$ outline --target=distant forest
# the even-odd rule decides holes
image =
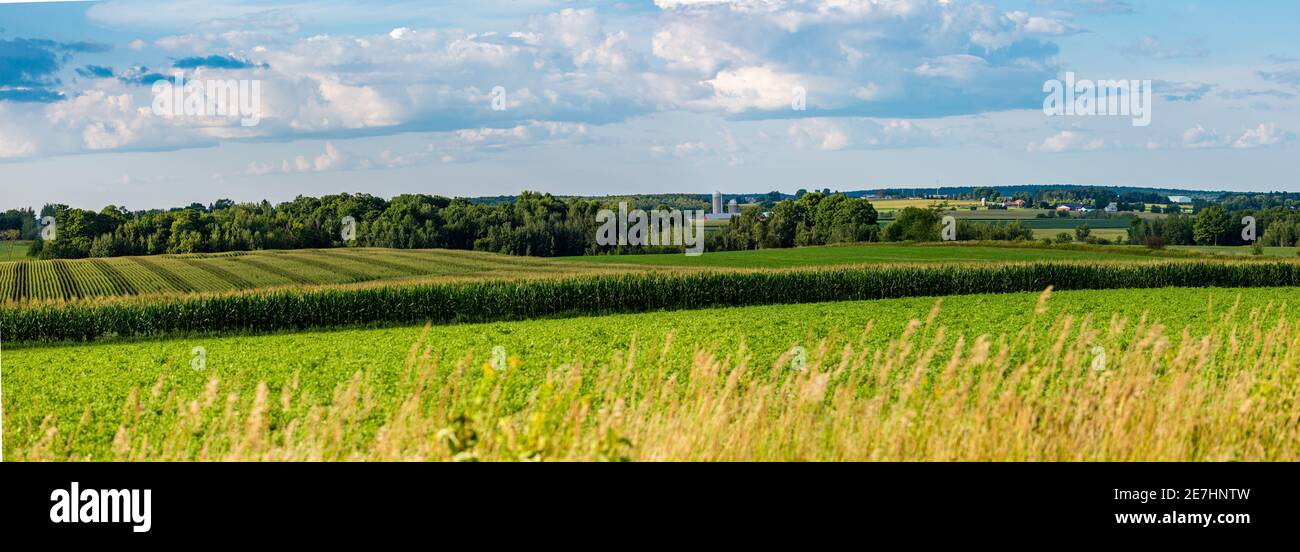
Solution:
[[[364,194],[337,194],[318,198],[301,196],[288,203],[237,203],[227,200],[167,210],[133,211],[112,204],[96,212],[55,204],[44,206],[38,214],[29,209],[5,211],[0,229],[14,228],[18,239],[32,239],[30,256],[49,259],[355,246],[398,248],[443,248],[487,251],[514,255],[557,256],[672,251],[674,247],[603,247],[595,244],[597,212],[627,200],[632,208],[708,210],[703,196],[681,195],[562,199],[548,194],[526,192],[510,201],[485,201],[414,194],[396,196],[390,200]],[[761,216],[768,204],[753,205],[725,231],[711,234],[707,246],[710,250],[809,245],[877,239],[877,213],[866,200],[810,192],[797,200],[784,199],[770,206],[770,217]],[[51,215],[56,221],[55,240],[42,241],[38,219]],[[343,218],[352,216],[356,223],[354,240],[343,240]]]
[[[596,244],[596,213],[626,200],[631,208],[652,209],[709,210],[709,195],[673,194],[584,198],[526,192],[516,197],[458,198],[413,194],[386,199],[365,194],[342,194],[299,198],[283,203],[238,203],[228,200],[165,210],[132,211],[112,204],[96,212],[55,204],[45,205],[39,213],[29,208],[0,211],[0,238],[32,241],[29,254],[38,258],[72,258],[355,246],[401,248],[450,248],[544,257],[676,251],[673,247],[603,247]],[[882,230],[877,210],[859,193],[801,190],[793,196],[779,193],[725,195],[752,202],[721,229],[708,235],[706,250],[742,250],[870,241],[938,241],[940,213],[932,209],[907,208],[897,213]],[[1300,195],[1283,193],[1255,194],[1223,194],[1212,202],[1198,197],[1192,215],[1133,218],[1126,243],[1151,246],[1203,244],[1242,245],[1240,217],[1255,216],[1262,246],[1300,246]],[[1017,192],[1032,199],[1077,200],[1100,207],[1111,201],[1155,202],[1165,196],[1155,192],[1092,187]],[[961,220],[956,228],[959,240],[1031,240],[1032,232],[1016,223],[990,224]],[[57,220],[56,240],[42,241],[40,219],[48,215]],[[990,188],[972,188],[962,197],[998,197],[1002,193]],[[343,240],[343,219],[350,216],[356,221],[355,240]]]

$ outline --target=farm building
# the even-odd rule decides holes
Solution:
[[[1191,204],[1193,201],[1191,197],[1185,196],[1169,196],[1168,198],[1171,203],[1180,204]]]

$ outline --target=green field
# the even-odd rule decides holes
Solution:
[[[1249,246],[1179,246],[1169,246],[1169,249],[1176,250],[1188,251],[1218,255],[1243,256],[1253,256],[1253,249]],[[1300,251],[1300,248],[1292,247],[1263,247],[1264,256],[1277,257],[1297,257]]]
[[[911,207],[920,208],[929,208],[938,205],[945,204],[953,208],[960,209],[975,206],[980,206],[980,201],[964,200],[940,200],[918,199],[880,199],[866,198],[878,212],[891,212],[900,210]]]
[[[15,260],[22,260],[27,259],[27,251],[31,244],[31,241],[0,241],[0,262]]]
[[[1145,248],[971,244],[870,244],[718,253],[535,259],[463,251],[331,250],[0,263],[6,293],[45,299],[5,305],[0,314],[4,338],[4,460],[589,460],[1300,461],[1294,406],[1300,399],[1300,323],[1287,307],[1300,287],[1300,262],[1149,251]]]
[[[565,260],[612,264],[631,264],[635,265],[734,268],[779,268],[857,264],[935,263],[958,262],[1065,261],[1088,260],[1126,260],[1139,261],[1148,259],[1135,250],[1133,255],[1120,252],[1019,247],[872,244],[717,252],[691,257],[681,254],[613,255],[582,257],[566,257]]]
[[[1126,229],[1108,228],[1092,228],[1089,236],[1106,239],[1114,243],[1121,243],[1127,240],[1128,234]],[[1032,230],[1034,239],[1055,238],[1063,232],[1074,238],[1075,233],[1073,228],[1036,228]]]
[[[633,269],[628,266],[770,268],[848,264],[1062,260],[1110,260],[1143,258],[1112,252],[965,246],[928,247],[875,244],[867,245],[708,253],[694,258],[679,254],[571,257],[551,259],[454,250],[404,250],[361,248],[246,252],[95,259],[0,262],[0,299],[20,302],[30,300],[46,301],[125,296],[167,295],[320,286],[373,282],[439,281],[568,275]]]
[[[494,394],[502,417],[536,401],[538,392],[550,388],[558,367],[578,362],[595,367],[623,367],[622,377],[644,378],[660,386],[676,367],[701,366],[696,351],[709,351],[732,364],[743,358],[759,380],[796,344],[833,366],[841,362],[839,348],[904,355],[906,366],[942,367],[959,338],[969,344],[980,334],[1015,347],[1051,347],[1053,333],[1086,337],[1081,317],[1091,317],[1096,342],[1120,351],[1128,347],[1151,347],[1151,331],[1168,336],[1164,350],[1176,350],[1185,327],[1192,337],[1230,328],[1233,333],[1266,331],[1277,322],[1277,308],[1298,295],[1296,287],[1243,290],[1167,288],[1153,302],[1151,290],[1057,292],[1045,303],[1038,293],[927,298],[736,308],[432,327],[423,341],[419,327],[284,334],[130,341],[94,345],[5,347],[5,460],[28,458],[114,459],[115,437],[123,423],[139,428],[121,448],[159,446],[180,434],[170,410],[184,411],[187,397],[203,397],[219,379],[234,405],[244,407],[264,394],[272,404],[288,403],[290,394],[338,403],[361,377],[365,387],[365,411],[346,423],[357,448],[372,445],[380,425],[400,408],[412,387],[408,367],[416,356],[427,358],[431,408],[441,409],[472,389],[491,366],[494,346],[504,349],[507,371]],[[289,419],[307,412],[277,408],[265,427],[273,443]],[[907,334],[917,349],[904,354],[896,341]],[[195,346],[206,350],[205,363],[194,370]],[[171,451],[179,458],[201,453],[198,448]],[[644,448],[653,438],[637,435],[631,442]],[[1043,328],[1044,336],[1027,337],[1025,328]],[[1145,312],[1163,327],[1141,323]],[[1215,450],[1211,446],[1193,454],[1198,458]],[[929,321],[908,331],[911,320]],[[1125,457],[1117,449],[1102,457]],[[1059,316],[1075,314],[1073,323]]]
[[[407,250],[347,248],[342,249],[270,251],[69,260],[53,260],[0,263],[0,299],[12,301],[39,300],[65,300],[102,297],[213,292],[345,284],[382,281],[402,282],[492,278],[512,278],[594,272],[591,266],[533,257],[507,256],[481,252],[450,250]]]

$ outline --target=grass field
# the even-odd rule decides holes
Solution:
[[[15,260],[22,260],[27,259],[27,251],[31,244],[31,241],[0,241],[0,262]]]
[[[1126,229],[1109,228],[1097,228],[1090,231],[1090,236],[1106,239],[1112,242],[1122,242],[1127,240],[1128,236]],[[1074,238],[1075,233],[1073,228],[1036,228],[1032,230],[1034,239],[1055,238],[1063,232]]]
[[[1169,249],[1213,254],[1218,255],[1253,256],[1253,249],[1249,246],[1169,246]],[[1263,247],[1264,256],[1277,257],[1297,257],[1300,248],[1292,247]]]
[[[927,208],[942,204],[946,204],[951,207],[956,208],[966,208],[980,205],[980,201],[962,200],[938,200],[916,199],[878,199],[866,198],[878,212],[891,212],[901,210],[908,207]]]
[[[1300,404],[1300,382],[1294,317],[1279,310],[1298,289],[1166,289],[1154,301],[1150,290],[1026,293],[818,304],[737,308],[433,327],[423,336],[419,327],[270,335],[130,341],[89,346],[5,347],[5,459],[470,459],[813,460],[1297,460],[1294,404]],[[204,347],[206,361],[196,371],[194,347]]]
[[[0,298],[11,301],[38,300],[65,300],[86,298],[166,294],[179,294],[329,285],[382,281],[396,282],[529,277],[593,272],[593,266],[546,259],[454,250],[407,250],[348,248],[341,249],[272,251],[95,259],[33,261],[0,263]]]
[[[690,257],[681,254],[617,255],[563,258],[567,260],[608,264],[619,264],[732,268],[780,268],[853,264],[969,262],[1048,261],[1085,260],[1144,260],[1144,257],[1117,252],[1051,249],[971,246],[936,246],[881,244],[717,252]]]

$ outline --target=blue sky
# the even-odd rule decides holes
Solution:
[[[529,189],[568,194],[691,193],[903,186],[1069,183],[1300,192],[1295,169],[1300,128],[1300,3],[1292,1],[993,0],[661,0],[587,1],[542,0],[414,1],[109,0],[104,2],[0,3],[0,208],[58,202],[95,209],[111,203],[141,209],[228,198],[245,201],[342,192],[498,195]],[[1156,88],[1150,127],[1135,127],[1124,117],[1047,117],[1042,110],[1044,82],[1068,71],[1083,79],[1150,79]],[[260,121],[243,127],[238,117],[164,116],[153,113],[154,83],[178,71],[190,79],[259,82]],[[492,109],[496,87],[504,91],[502,110]],[[792,109],[797,90],[804,90],[804,110]]]

